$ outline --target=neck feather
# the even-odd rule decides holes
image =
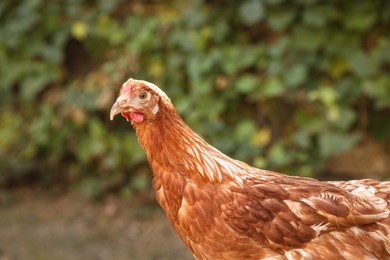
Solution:
[[[202,179],[209,182],[222,182],[230,179],[240,184],[243,182],[241,173],[249,166],[243,163],[230,158],[210,145],[188,127],[182,120],[172,105],[168,103],[162,103],[155,119],[135,127],[141,144],[145,150],[155,176],[160,169],[173,171],[192,179]]]

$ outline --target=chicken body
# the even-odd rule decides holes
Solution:
[[[169,98],[157,87],[149,82],[130,79],[122,85],[118,99],[111,109],[111,119],[120,112],[135,128],[141,145],[145,150],[154,175],[153,185],[156,191],[157,199],[177,233],[197,259],[390,259],[390,182],[380,182],[373,180],[365,180],[342,182],[321,182],[314,179],[289,176],[252,167],[244,163],[230,158],[211,146],[185,124],[175,110]]]

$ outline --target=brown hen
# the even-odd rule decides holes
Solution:
[[[177,233],[197,259],[390,259],[390,219],[389,214],[390,182],[380,182],[373,180],[358,180],[343,182],[321,182],[311,178],[294,177],[252,167],[242,162],[228,157],[210,145],[188,127],[179,116],[167,95],[155,85],[145,81],[130,79],[121,88],[119,96],[111,110],[110,119],[120,112],[131,123],[137,132],[140,143],[145,150],[154,175],[153,185],[156,191],[157,199]]]

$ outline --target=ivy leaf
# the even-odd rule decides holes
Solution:
[[[325,26],[328,22],[329,21],[336,19],[337,15],[338,15],[337,11],[331,6],[314,6],[316,7],[307,8],[304,13],[303,19],[305,23],[311,26],[312,26],[320,28]]]
[[[281,8],[274,10],[270,11],[269,15],[267,15],[267,21],[270,27],[275,30],[282,30],[288,26],[292,21],[294,18],[296,14],[294,11],[286,8]]]
[[[321,153],[325,158],[334,155],[341,153],[347,150],[353,146],[359,139],[360,137],[357,133],[355,134],[330,133],[329,133],[322,133],[319,139],[320,147],[320,151]]]
[[[239,13],[244,23],[249,26],[259,22],[264,18],[265,10],[265,9],[262,2],[257,0],[250,0],[245,2],[241,5],[239,9]]]
[[[307,77],[308,72],[307,71],[307,67],[303,64],[295,64],[291,69],[291,70],[284,75],[284,80],[288,86],[292,87],[296,87],[301,84],[304,83]]]
[[[339,79],[345,74],[349,71],[350,67],[348,63],[343,59],[339,58],[340,59],[334,59],[330,62],[329,67],[330,65],[329,72],[329,73],[333,78],[338,79]]]
[[[285,88],[282,84],[282,83],[279,79],[279,78],[274,77],[265,81],[257,91],[255,96],[258,98],[265,99],[270,98],[277,97],[283,94]]]
[[[294,28],[292,35],[292,42],[295,46],[298,49],[302,49],[302,50],[311,52],[315,51],[328,41],[326,40],[327,36],[326,31],[322,30],[319,30],[316,28],[304,25],[295,25]]]
[[[243,121],[239,123],[235,129],[235,135],[238,142],[244,142],[248,140],[254,134],[256,130],[256,126],[254,122],[251,120],[243,120]]]
[[[249,74],[239,78],[236,83],[235,86],[238,91],[242,93],[249,93],[253,91],[259,84],[258,79],[256,76],[250,75]]]
[[[59,78],[60,73],[57,67],[50,67],[46,64],[36,63],[33,71],[35,74],[29,76],[22,82],[21,95],[23,99],[27,100],[31,100],[36,97],[36,95],[46,87],[48,83],[55,80]]]
[[[309,148],[311,143],[310,140],[310,133],[305,129],[300,129],[295,132],[292,137],[292,141],[298,146],[302,148]]]
[[[377,62],[373,59],[367,54],[359,50],[355,53],[354,54],[349,56],[348,62],[351,69],[357,76],[363,77],[371,75],[376,71],[377,71]]]
[[[345,131],[355,122],[357,114],[351,109],[346,107],[340,107],[339,112],[339,117],[337,121],[335,122],[334,123],[341,129]]]
[[[284,166],[290,163],[292,159],[291,154],[287,152],[287,150],[284,144],[280,142],[272,146],[269,152],[269,161],[273,164],[280,167],[280,166]]]
[[[344,19],[344,25],[347,29],[357,31],[359,32],[367,30],[373,26],[377,19],[377,12],[373,10],[371,10],[372,6],[372,4],[366,4],[356,5],[352,5],[352,7],[350,11],[347,15],[346,19]]]

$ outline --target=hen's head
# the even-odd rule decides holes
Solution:
[[[131,78],[125,82],[120,89],[119,96],[114,104],[111,109],[110,114],[110,119],[113,120],[114,116],[120,113],[125,117],[127,121],[131,121],[133,123],[140,123],[155,118],[155,117],[159,111],[162,102],[166,103],[171,104],[170,100],[164,92],[155,85],[147,81],[137,80]]]

